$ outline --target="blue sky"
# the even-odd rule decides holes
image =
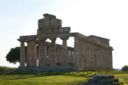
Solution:
[[[128,27],[128,1],[126,0],[1,0],[0,3],[0,54],[0,66],[16,66],[19,64],[15,65],[11,64],[6,61],[5,57],[9,50],[13,47],[19,46],[20,44],[17,40],[19,36],[24,35],[29,35],[36,34],[37,28],[37,20],[41,18],[43,18],[43,14],[46,13],[54,14],[55,15],[59,18],[63,20],[63,26],[70,26],[72,32],[79,32],[85,35],[95,35],[105,37],[110,39],[110,45],[114,48],[113,55],[113,64],[114,68],[120,68],[124,65],[128,64],[128,56],[127,52],[128,44],[128,37],[127,39],[128,33],[127,29]]]

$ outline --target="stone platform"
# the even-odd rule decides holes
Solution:
[[[51,72],[69,72],[74,71],[73,68],[65,67],[66,68],[62,67],[57,67],[53,68],[47,67],[41,67],[43,68],[39,67],[26,67],[22,68],[24,67],[20,67],[16,69],[13,73],[38,73]]]

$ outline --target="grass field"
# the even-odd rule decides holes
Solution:
[[[37,75],[0,75],[0,85],[77,85],[77,84],[85,81],[87,79],[84,77],[79,77],[64,75],[53,75],[49,76]]]
[[[109,74],[113,75],[120,80],[121,84],[122,85],[128,85],[128,73],[118,71],[117,73],[117,71],[109,72],[92,72],[88,71],[90,72],[78,72],[62,73],[53,73],[37,74],[7,74],[9,75],[5,74],[0,74],[0,85],[77,85],[83,82],[86,82],[90,75],[91,76],[97,74],[103,75],[103,74],[107,75],[107,74],[111,75]]]
[[[128,74],[116,74],[118,75],[114,75],[120,80],[121,84],[122,85],[128,85]]]

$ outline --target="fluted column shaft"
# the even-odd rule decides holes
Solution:
[[[31,42],[31,54],[32,60],[31,58],[32,64],[33,67],[37,67],[37,47],[35,42]]]
[[[68,52],[67,43],[67,39],[63,39],[62,52],[62,64],[65,68],[67,66],[67,62]]]
[[[21,41],[20,54],[20,67],[25,67],[25,49],[24,42]]]
[[[41,41],[39,43],[39,67],[45,67],[46,65],[46,51],[45,53],[46,49],[45,40]]]
[[[52,39],[51,48],[50,52],[51,56],[50,54],[51,62],[51,66],[54,67],[56,66],[56,47],[55,43],[56,39]]]
[[[74,37],[75,39],[74,44],[74,48],[73,61],[74,69],[77,70],[79,69],[79,38],[78,37]]]
[[[37,67],[37,47],[35,42],[29,41],[31,42],[26,42],[28,43],[27,50],[27,66],[30,67]]]

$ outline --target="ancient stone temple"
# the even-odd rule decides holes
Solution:
[[[44,18],[39,20],[38,22],[38,26],[37,35],[24,36],[20,36],[19,40],[21,44],[20,53],[20,68],[25,69],[31,68],[39,71],[47,71],[68,70],[111,70],[112,68],[112,50],[113,50],[111,46],[109,46],[109,39],[104,38],[96,36],[90,35],[92,36],[86,36],[77,32],[73,33],[70,32],[70,27],[62,27],[62,22],[61,20],[56,18],[56,16],[49,14],[43,14]],[[73,37],[74,39],[74,47],[71,47],[67,46],[67,42],[70,37]],[[59,38],[62,40],[62,45],[56,44],[56,39]],[[46,40],[50,38],[51,42],[47,42]]]

